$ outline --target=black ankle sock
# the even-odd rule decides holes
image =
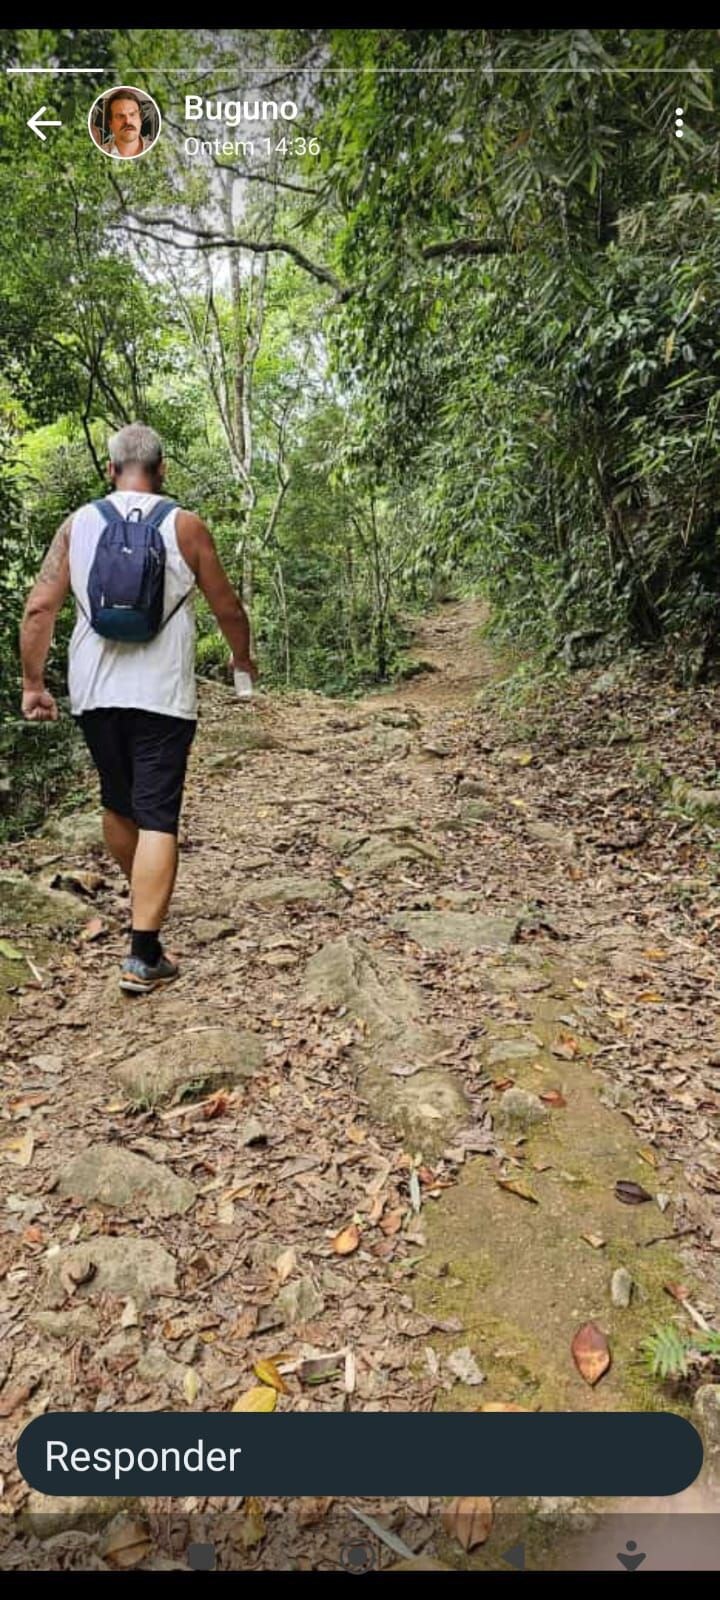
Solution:
[[[157,965],[161,955],[162,949],[157,931],[140,931],[132,929],[131,955],[136,958],[151,966]]]

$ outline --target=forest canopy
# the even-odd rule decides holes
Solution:
[[[24,820],[38,813],[67,761],[62,741],[19,726],[18,624],[26,593],[54,531],[70,510],[104,492],[107,434],[137,418],[158,429],[166,445],[169,493],[205,518],[249,611],[265,685],[349,693],[393,673],[403,614],[455,584],[485,591],[497,627],[550,655],[676,646],[697,677],[713,669],[719,622],[720,201],[717,90],[720,43],[715,30],[123,30],[22,30],[1,34],[3,270],[0,282],[1,800]],[[162,137],[140,162],[109,161],[87,134],[93,97],[114,84],[139,85],[162,111]],[[209,614],[199,613],[199,670],[219,671],[228,653]],[[230,155],[213,107],[294,104],[295,118],[228,117]],[[69,606],[49,664],[52,684],[62,695]],[[58,123],[42,142],[26,125],[43,101]],[[19,796],[20,769],[31,762],[32,794]],[[39,79],[16,68],[76,68]]]

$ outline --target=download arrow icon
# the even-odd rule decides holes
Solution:
[[[62,126],[61,122],[57,120],[47,119],[43,120],[43,115],[47,108],[44,104],[27,121],[27,125],[44,143],[48,136],[41,130],[45,127],[54,126]]]

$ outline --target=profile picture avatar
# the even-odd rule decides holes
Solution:
[[[117,159],[138,159],[152,149],[158,139],[161,127],[161,114],[155,101],[148,93],[131,86],[117,86],[97,98],[89,112],[88,125],[93,142],[108,156]]]

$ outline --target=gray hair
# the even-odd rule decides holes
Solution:
[[[162,442],[158,434],[150,427],[141,423],[132,423],[122,428],[109,439],[108,444],[109,457],[115,469],[119,471],[130,465],[136,465],[147,471],[153,471],[159,466],[163,458]]]

